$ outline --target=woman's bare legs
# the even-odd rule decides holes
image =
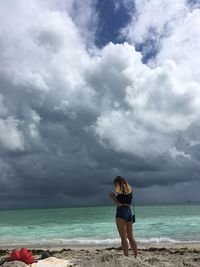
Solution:
[[[134,254],[134,257],[137,257],[137,244],[133,236],[132,226],[132,222],[126,222],[126,227],[127,235],[129,242]]]
[[[119,234],[120,235],[122,248],[125,256],[128,256],[128,247],[127,234],[126,225],[126,221],[120,218],[116,218],[116,223]]]

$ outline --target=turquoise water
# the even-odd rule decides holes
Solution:
[[[119,244],[119,238],[115,224],[115,207],[86,207],[84,208],[71,208],[49,209],[9,210],[0,210],[0,242],[1,246],[8,245],[20,245],[24,244],[29,245],[39,244],[43,245],[50,244],[60,246],[58,245],[72,244],[76,245],[81,244]],[[200,205],[164,205],[160,206],[136,206],[136,222],[134,225],[134,231],[137,241],[146,243],[151,242],[200,242]]]

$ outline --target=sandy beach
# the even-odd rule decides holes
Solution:
[[[53,248],[30,248],[36,258],[39,258],[44,251],[49,251],[52,257],[39,261],[36,265],[32,264],[31,267],[56,266],[61,266],[100,267],[114,267],[114,266],[118,267],[122,266],[125,267],[134,266],[138,267],[145,266],[143,267],[155,266],[172,267],[170,266],[179,267],[183,266],[200,267],[200,244],[176,244],[172,245],[164,245],[166,246],[158,245],[146,245],[144,246],[140,245],[138,251],[138,256],[135,260],[130,249],[129,253],[129,257],[125,257],[120,247],[93,247]],[[1,266],[28,266],[21,262],[7,262]],[[11,250],[7,248],[8,249],[0,249],[0,258],[8,256]],[[60,262],[56,260],[60,258]]]

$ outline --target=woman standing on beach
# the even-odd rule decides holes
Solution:
[[[116,214],[116,223],[119,234],[120,235],[122,248],[125,256],[128,256],[128,240],[133,251],[135,258],[137,255],[137,245],[135,240],[133,236],[132,226],[133,220],[133,218],[130,206],[131,206],[132,198],[132,188],[124,178],[120,176],[117,176],[114,180],[115,192],[116,190],[117,195],[113,192],[110,193],[110,196],[113,200],[117,207]]]

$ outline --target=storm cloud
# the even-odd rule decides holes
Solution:
[[[112,188],[112,180],[117,175],[124,175],[134,187],[136,200],[140,202],[155,201],[200,201],[198,189],[200,182],[200,134],[200,70],[198,66],[200,59],[200,11],[197,5],[182,0],[176,1],[123,1],[131,18],[128,24],[119,29],[119,36],[125,39],[123,43],[109,43],[101,49],[95,45],[95,36],[101,23],[95,1],[61,1],[44,1],[30,0],[28,5],[26,0],[4,1],[0,3],[0,198],[0,207],[40,207],[101,204],[109,204],[108,190]],[[115,8],[120,9],[116,1]]]

